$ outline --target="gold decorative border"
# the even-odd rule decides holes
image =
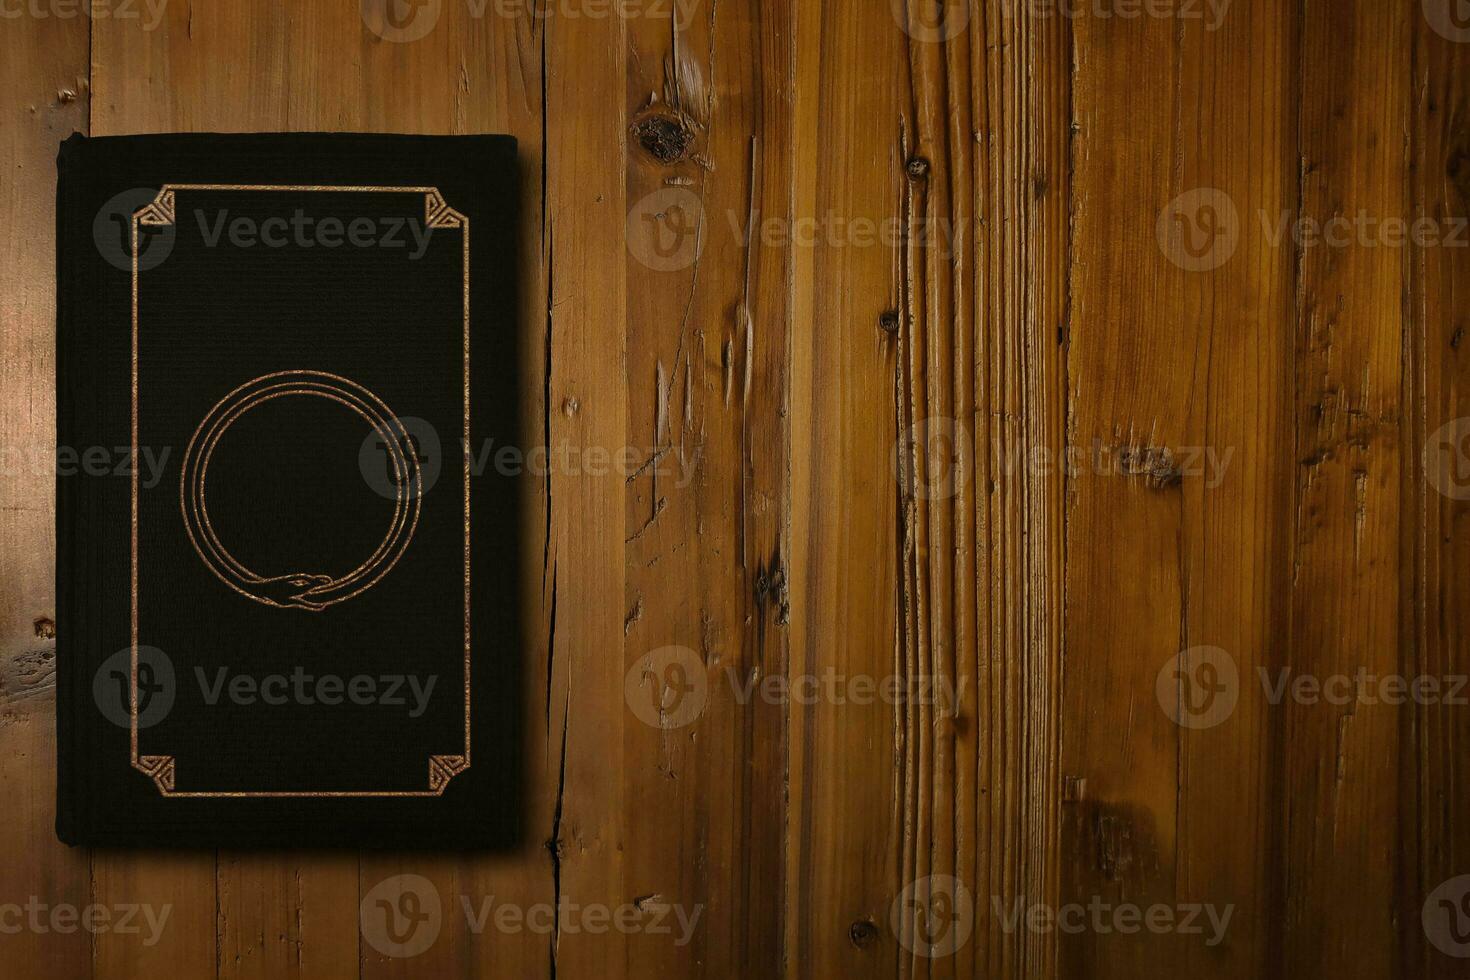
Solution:
[[[131,447],[135,459],[139,449],[138,397],[139,279],[139,225],[168,226],[176,220],[176,191],[349,192],[421,193],[425,195],[425,222],[429,228],[456,228],[462,230],[463,350],[463,390],[464,540],[464,755],[431,755],[428,764],[428,789],[420,791],[175,791],[177,760],[173,755],[140,755],[138,710],[139,620],[138,593],[139,467],[132,467],[130,529],[130,612],[131,620],[130,717],[130,766],[150,778],[165,798],[231,797],[440,797],[453,777],[471,767],[471,727],[470,376],[470,227],[468,217],[450,207],[436,187],[420,186],[219,184],[164,184],[152,202],[133,214],[131,222]]]

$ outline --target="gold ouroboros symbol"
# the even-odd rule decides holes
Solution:
[[[199,423],[187,447],[180,476],[180,506],[189,540],[205,565],[229,587],[249,599],[269,606],[318,612],[365,592],[391,570],[408,546],[418,523],[423,478],[416,453],[404,451],[411,443],[403,425],[376,394],[347,378],[321,371],[291,370],[262,375],[239,386],[220,399]],[[284,397],[315,397],[341,404],[367,421],[386,445],[393,465],[396,494],[394,512],[386,534],[372,554],[353,570],[337,577],[318,571],[294,571],[266,576],[246,566],[232,555],[214,530],[207,508],[206,489],[211,456],[224,433],[243,415],[262,404]]]

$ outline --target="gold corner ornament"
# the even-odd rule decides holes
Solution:
[[[175,224],[176,213],[175,192],[166,185],[158,194],[154,200],[136,213],[136,218],[140,224],[151,226],[163,226]]]
[[[144,755],[139,758],[135,764],[136,768],[151,778],[160,791],[166,795],[174,791],[176,767],[175,757],[167,755]]]
[[[468,759],[462,755],[435,755],[430,757],[429,770],[429,782],[430,790],[436,793],[441,793],[453,777],[469,768]]]

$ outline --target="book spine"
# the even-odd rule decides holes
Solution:
[[[57,837],[64,843],[75,846],[79,840],[80,773],[75,758],[79,724],[84,720],[76,702],[83,686],[85,671],[80,670],[77,628],[79,622],[75,575],[70,574],[78,557],[75,538],[78,480],[62,476],[58,466],[55,489],[56,536],[55,582],[57,617],[56,655]],[[56,339],[55,344],[57,449],[75,444],[72,358],[77,346],[75,303],[82,298],[77,288],[79,259],[75,237],[82,147],[86,137],[74,134],[61,143],[58,153],[55,246]]]

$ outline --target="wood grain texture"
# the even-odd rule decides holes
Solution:
[[[1441,493],[1447,462],[1438,433],[1470,414],[1470,378],[1460,351],[1470,319],[1470,248],[1419,247],[1409,253],[1406,328],[1409,344],[1406,366],[1404,427],[1405,453],[1411,454],[1404,487],[1404,643],[1412,676],[1445,677],[1470,673],[1464,624],[1470,539],[1464,531],[1465,501]],[[1463,966],[1424,944],[1412,911],[1425,905],[1442,883],[1464,874],[1470,863],[1470,828],[1458,817],[1470,802],[1470,785],[1462,762],[1470,735],[1470,714],[1463,705],[1440,703],[1416,707],[1402,728],[1400,783],[1407,818],[1402,833],[1401,886],[1407,911],[1400,923],[1404,975],[1448,980]],[[1413,24],[1410,148],[1407,159],[1409,213],[1443,223],[1466,217],[1470,201],[1470,44],[1454,42],[1431,28],[1427,20]]]
[[[1290,420],[1293,254],[1263,238],[1260,216],[1273,222],[1295,204],[1293,21],[1279,3],[1235,3],[1217,29],[1180,19],[1076,22],[1074,221],[1068,443],[1079,455],[1079,471],[1068,487],[1066,670],[1062,751],[1069,792],[1064,825],[1064,902],[1179,906],[1201,902],[1234,909],[1226,941],[1214,946],[1176,933],[1139,937],[1092,928],[1061,939],[1061,975],[1132,976],[1168,969],[1214,976],[1256,976],[1274,961],[1267,939],[1276,925],[1272,758],[1279,724],[1259,697],[1258,673],[1285,657]],[[1234,666],[1236,678],[1218,698],[1223,713],[1193,721],[1189,705],[1208,695],[1196,656],[1209,647]],[[1216,213],[1224,226],[1214,239],[1203,222]],[[1176,662],[1185,674],[1158,693],[1161,673],[1172,680]]]
[[[625,731],[627,896],[701,911],[701,927],[687,946],[649,934],[629,936],[628,975],[775,975],[779,973],[785,797],[785,706],[757,693],[770,677],[786,675],[788,590],[787,358],[790,333],[790,250],[774,244],[762,229],[790,224],[793,16],[782,6],[739,1],[683,6],[671,17],[628,20],[626,193],[627,199],[627,442],[639,464],[627,481],[626,562],[623,626],[625,665],[636,672],[650,655],[663,664],[672,645],[707,680],[696,717],[662,726],[631,720]],[[686,247],[666,262],[647,249],[657,240]],[[673,706],[655,676],[644,676],[637,687]]]
[[[1451,482],[1470,457],[1453,424],[1470,413],[1463,360],[1470,250],[1452,240],[1470,205],[1470,33],[1451,0],[1036,4],[997,0],[647,0],[365,0],[172,0],[158,20],[25,15],[0,21],[0,440],[0,819],[0,973],[42,977],[1153,977],[1451,978],[1463,971],[1425,932],[1445,882],[1470,873],[1469,707],[1446,700],[1399,704],[1275,694],[1282,680],[1466,674],[1466,505]],[[525,841],[504,855],[88,853],[54,843],[52,768],[52,474],[9,462],[53,433],[52,159],[72,128],[99,134],[176,131],[510,132],[521,142],[521,445],[578,451],[523,483]],[[1231,913],[1224,936],[1027,922],[1028,909],[1207,904]],[[7,906],[32,897],[55,906],[147,904],[169,915],[160,936],[8,927]],[[439,938],[419,956],[397,957],[366,938],[360,907],[424,886],[440,898]],[[589,904],[664,918],[674,932],[589,927]],[[1429,219],[1440,241],[1381,240],[1391,218]],[[1346,240],[1310,234],[1347,218]],[[684,942],[673,908],[696,918]]]
[[[4,826],[0,881],[0,902],[86,906],[90,891],[89,856],[61,846],[55,835],[55,698],[54,477],[51,452],[55,441],[54,333],[55,159],[58,141],[87,124],[87,24],[81,20],[7,24],[0,38],[0,225],[0,453],[0,636],[0,826]],[[47,963],[52,976],[66,978],[90,976],[91,950],[85,934],[17,927],[26,910],[8,916],[0,940],[0,958],[23,964]]]
[[[1402,443],[1405,260],[1400,251],[1355,240],[1346,246],[1301,249],[1297,288],[1296,433],[1298,467],[1292,549],[1292,663],[1319,676],[1408,673],[1399,641],[1401,468],[1411,452]],[[1400,955],[1394,905],[1388,902],[1401,874],[1399,850],[1384,854],[1381,833],[1406,826],[1397,775],[1403,708],[1358,702],[1345,705],[1289,704],[1285,716],[1287,819],[1283,842],[1284,958],[1288,969],[1327,969],[1344,976],[1373,977],[1391,974]],[[1408,47],[1411,10],[1371,3],[1323,6],[1307,3],[1300,28],[1302,89],[1316,93],[1300,110],[1301,213],[1321,221],[1361,209],[1372,215],[1399,214],[1405,203],[1405,118],[1409,101]]]
[[[808,212],[831,227],[811,257],[814,327],[794,367],[799,396],[794,431],[799,649],[799,669],[894,683],[900,697],[806,707],[791,765],[799,810],[791,913],[798,975],[1042,975],[1055,955],[1044,937],[1000,930],[989,904],[1055,902],[1062,514],[1061,469],[1026,461],[1061,457],[1068,217],[1068,35],[1061,19],[1018,16],[1001,4],[983,5],[964,29],[941,44],[925,39],[933,11],[911,3],[889,24],[833,4],[802,48],[799,77],[818,93]],[[920,952],[938,909],[958,888],[974,906],[973,936],[949,958]],[[864,245],[859,218],[898,230],[891,245]],[[849,758],[884,760],[878,765],[828,763]]]

